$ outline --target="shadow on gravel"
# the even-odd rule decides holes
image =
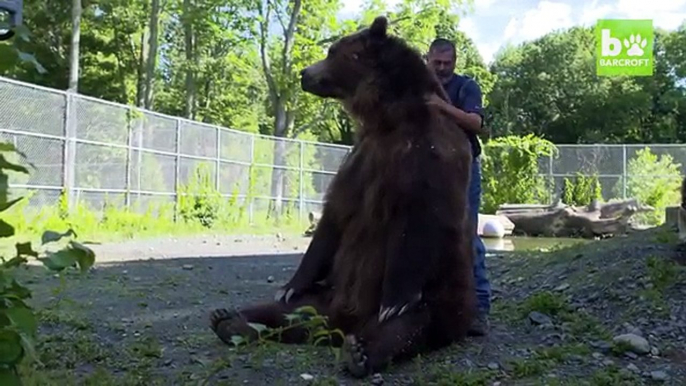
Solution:
[[[101,263],[84,277],[70,270],[63,281],[37,266],[22,270],[19,279],[34,291],[33,302],[41,316],[39,351],[43,367],[36,371],[25,367],[29,385],[238,385],[300,385],[376,384],[451,385],[531,385],[549,378],[551,385],[614,385],[685,384],[686,364],[682,362],[686,340],[686,275],[665,263],[676,246],[666,241],[646,241],[660,238],[648,232],[621,239],[601,241],[551,252],[499,253],[488,256],[487,262],[494,291],[491,336],[472,340],[393,368],[378,378],[355,383],[338,369],[332,349],[303,346],[271,345],[238,349],[222,344],[209,329],[209,311],[219,307],[233,307],[271,299],[278,287],[292,276],[303,253],[230,257],[193,257]],[[612,336],[640,330],[659,355],[627,353],[612,348]]]

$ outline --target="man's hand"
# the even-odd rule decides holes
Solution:
[[[450,104],[433,92],[426,100],[428,105],[433,106],[439,107],[441,110],[446,111],[447,106],[450,106]]]
[[[431,106],[435,106],[439,108],[444,112],[448,114],[452,117],[457,120],[461,127],[478,135],[487,135],[488,131],[481,126],[481,118],[478,114],[472,113],[467,113],[442,99],[437,94],[433,93],[427,99],[427,105]]]

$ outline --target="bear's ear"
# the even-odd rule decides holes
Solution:
[[[377,16],[374,20],[370,28],[370,36],[377,38],[385,38],[387,33],[388,21],[386,17],[382,16]]]

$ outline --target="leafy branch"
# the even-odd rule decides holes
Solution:
[[[328,320],[327,316],[318,314],[315,308],[311,306],[304,306],[296,309],[293,313],[284,315],[289,324],[283,327],[275,328],[270,328],[262,324],[254,323],[249,323],[250,327],[257,332],[257,339],[251,341],[247,336],[237,335],[232,336],[232,343],[237,347],[254,343],[259,345],[269,341],[280,340],[284,332],[296,329],[305,329],[308,333],[308,339],[306,343],[311,345],[318,346],[324,343],[332,344],[336,335],[343,339],[345,334],[339,329],[329,329]],[[337,359],[339,358],[339,349],[331,347]]]
[[[0,274],[0,385],[13,386],[22,384],[17,368],[25,358],[40,364],[35,349],[35,342],[38,326],[37,318],[33,310],[26,302],[32,297],[31,291],[16,280],[14,276],[14,270],[27,264],[30,257],[36,260],[52,271],[61,272],[68,268],[78,267],[82,274],[88,271],[95,263],[95,253],[87,247],[71,239],[66,246],[56,251],[50,251],[46,247],[72,236],[76,237],[76,233],[71,229],[63,233],[48,231],[44,232],[41,238],[41,247],[39,251],[35,251],[31,242],[15,243],[15,256],[8,260],[1,255]],[[0,153],[0,212],[4,212],[25,197],[8,201],[8,170],[29,174],[25,167],[8,162],[4,156]],[[0,237],[11,237],[15,235],[15,227],[0,219]],[[11,143],[0,143],[0,152],[13,152],[23,156]]]

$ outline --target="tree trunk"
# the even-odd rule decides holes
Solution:
[[[284,182],[285,171],[282,167],[286,165],[286,141],[280,138],[285,138],[290,128],[289,116],[283,103],[281,103],[276,110],[275,129],[274,135],[278,137],[275,141],[273,148],[273,152],[274,156],[273,161],[273,169],[271,183],[271,196],[273,201],[270,206],[270,215],[277,219],[282,215],[283,204]]]
[[[194,34],[192,24],[191,0],[183,0],[183,18],[185,42],[185,55],[187,63],[189,66],[186,71],[186,79],[185,83],[186,91],[184,116],[189,119],[194,119],[195,105],[195,80],[193,71],[195,66],[189,65],[195,63],[194,46]]]
[[[145,28],[140,40],[141,46],[137,74],[138,72],[137,82],[136,105],[138,107],[144,107],[146,88],[147,81],[146,78],[146,72],[149,52],[148,45],[148,32],[147,28]]]
[[[153,106],[153,97],[156,63],[159,41],[159,18],[161,10],[160,4],[160,0],[152,0],[150,22],[149,29],[150,29],[148,46],[149,50],[146,73],[145,92],[144,105],[145,109],[152,110]]]
[[[70,50],[70,67],[68,91],[70,92],[77,93],[78,89],[79,71],[80,45],[80,30],[82,11],[82,5],[81,0],[72,0],[72,32]]]
[[[259,10],[259,14],[263,20],[260,24],[259,46],[263,72],[266,79],[275,121],[274,136],[281,138],[287,137],[291,131],[294,115],[293,107],[287,108],[288,102],[293,102],[286,99],[286,95],[293,94],[286,90],[282,90],[275,78],[276,69],[272,68],[267,45],[268,41],[269,22],[271,13],[271,8],[268,2],[263,2]],[[292,53],[297,23],[301,10],[302,0],[294,0],[292,6],[287,27],[283,32],[284,44],[278,62],[281,79],[290,76],[292,68]],[[283,201],[284,169],[275,166],[272,173],[271,190],[272,202],[270,206],[269,215],[274,217],[278,220],[282,210]],[[286,142],[278,139],[274,146],[274,165],[281,166],[285,165]]]

